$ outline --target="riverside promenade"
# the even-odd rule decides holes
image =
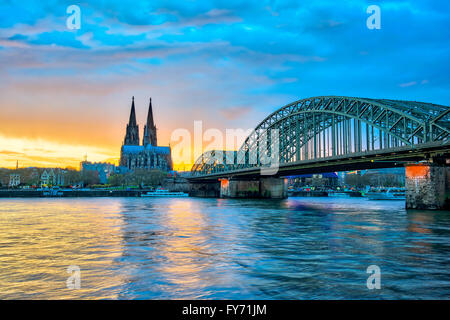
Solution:
[[[68,189],[52,190],[18,190],[11,189],[7,190],[0,190],[0,198],[28,198],[51,197],[137,197],[144,193],[152,190],[149,189],[143,189],[121,190],[97,190],[93,189],[89,190],[72,190]]]

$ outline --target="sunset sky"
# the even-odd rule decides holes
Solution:
[[[450,105],[450,2],[429,0],[365,1],[308,0],[282,1],[107,1],[22,1],[0,1],[0,167],[15,167],[17,159],[20,166],[61,167],[77,167],[86,154],[89,161],[111,161],[118,159],[130,111],[131,97],[135,97],[141,139],[150,96],[152,97],[159,144],[168,146],[172,131],[181,127],[192,131],[194,120],[202,120],[204,129],[252,128],[277,108],[298,99],[322,95],[337,95],[422,101]],[[366,27],[367,7],[375,3],[381,7],[381,30],[370,30]],[[81,29],[68,30],[66,8],[73,3],[81,7]],[[176,169],[184,169],[184,163],[174,154]]]

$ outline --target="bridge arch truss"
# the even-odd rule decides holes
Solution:
[[[362,153],[408,146],[412,148],[419,145],[434,143],[448,143],[450,135],[450,107],[428,103],[396,100],[356,98],[336,96],[323,96],[299,100],[278,109],[263,120],[246,139],[238,151],[224,151],[216,150],[205,152],[195,163],[191,170],[194,176],[198,176],[261,166],[267,164],[260,159],[270,158],[280,164]]]

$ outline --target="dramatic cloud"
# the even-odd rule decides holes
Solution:
[[[168,144],[171,132],[177,128],[192,129],[193,120],[203,120],[205,128],[252,128],[268,114],[277,108],[297,99],[321,95],[343,95],[423,101],[450,105],[450,47],[449,38],[450,2],[423,0],[397,0],[375,1],[381,8],[381,30],[370,30],[366,28],[367,8],[374,1],[296,0],[275,1],[241,0],[188,2],[158,0],[133,2],[92,0],[77,2],[81,9],[81,30],[68,30],[66,25],[68,1],[12,1],[0,2],[0,135],[23,139],[43,139],[48,142],[109,150],[105,157],[118,155],[132,95],[136,96],[138,117],[142,130],[148,98],[152,96],[155,102],[155,116],[161,143]],[[85,152],[74,148],[72,158],[81,159]],[[6,165],[6,154],[0,154],[0,166]],[[15,151],[0,145],[1,150]]]

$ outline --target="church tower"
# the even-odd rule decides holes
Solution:
[[[147,122],[144,128],[143,145],[146,146],[148,145],[157,146],[157,137],[156,128],[154,124],[152,106],[152,101],[150,97],[148,114],[147,118]]]
[[[157,131],[153,117],[152,102],[150,98],[147,120],[144,130],[142,145],[140,145],[139,134],[139,128],[137,124],[135,106],[133,96],[129,122],[126,128],[126,135],[121,150],[120,164],[121,172],[133,171],[136,169],[140,169],[151,170],[155,169],[167,172],[173,170],[170,146],[157,146]]]
[[[125,140],[124,141],[124,145],[139,145],[139,128],[137,124],[135,111],[134,96],[132,98],[132,103],[130,116],[129,123],[127,124]]]

